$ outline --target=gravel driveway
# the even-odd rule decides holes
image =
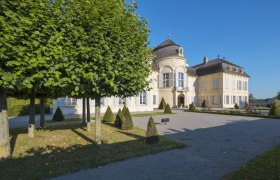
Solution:
[[[144,156],[107,165],[99,168],[80,171],[80,172],[59,177],[56,179],[142,179],[204,179],[218,179],[227,173],[233,170],[253,157],[269,149],[275,145],[280,144],[280,120],[233,116],[229,116],[209,114],[205,114],[182,112],[178,111],[176,115],[158,116],[154,118],[157,124],[158,132],[162,135],[181,141],[190,146],[183,149],[173,150],[156,154]],[[145,117],[143,118],[134,118],[135,125],[145,129],[149,118]],[[166,125],[160,124],[160,119],[164,117],[169,117],[171,122]]]

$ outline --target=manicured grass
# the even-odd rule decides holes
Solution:
[[[148,113],[143,113],[131,114],[133,118],[134,117],[145,117],[156,116],[163,115],[167,115],[166,113],[162,112],[150,112]],[[82,118],[68,118],[66,119],[64,120],[66,121],[60,121],[63,122],[71,122],[78,121],[82,121]],[[50,120],[46,120],[46,123],[58,123],[60,122]],[[94,115],[91,115],[91,119],[95,120],[93,119],[95,119]],[[102,120],[103,116],[103,114],[101,117]],[[174,114],[176,113],[171,113]],[[170,115],[169,113],[168,115]]]
[[[233,172],[228,174],[223,177],[223,179],[236,180],[247,180],[245,179],[252,180],[279,180],[280,178],[280,145],[279,145],[261,155],[254,158],[245,164],[243,165]]]
[[[225,115],[241,116],[250,117],[268,118],[275,119],[280,119],[280,116],[273,116],[260,114],[246,113],[242,113],[238,111],[234,110],[236,111],[225,112],[219,111],[205,111],[198,110],[194,111],[184,111],[187,112],[202,113],[214,114]]]
[[[102,146],[96,146],[93,141],[94,137],[93,130],[90,132],[86,132],[80,125],[67,124],[69,125],[51,126],[43,131],[35,130],[35,138],[29,138],[27,135],[26,128],[15,129],[11,129],[12,159],[0,163],[0,175],[1,179],[44,179],[78,171],[85,169],[97,167],[113,162],[162,151],[165,151],[176,148],[182,148],[186,146],[179,142],[164,137],[160,137],[160,142],[153,145],[149,145],[145,144],[145,131],[135,127],[133,130],[123,131],[114,127],[110,124],[102,124]],[[94,123],[92,123],[92,129],[93,129]]]

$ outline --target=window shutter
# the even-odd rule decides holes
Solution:
[[[173,76],[174,76],[172,72],[170,74],[169,72],[170,81],[169,79],[170,84],[169,82],[170,86],[170,87],[174,87],[173,80],[174,79]]]
[[[135,98],[135,102],[136,106],[139,105],[140,105],[140,96],[136,96]]]
[[[149,92],[146,92],[146,104],[147,106],[151,105],[151,98],[152,100],[151,96],[151,92],[147,91]]]
[[[184,73],[184,88],[187,88],[188,86],[187,73]]]
[[[117,106],[119,105],[119,97],[114,97],[114,105]]]
[[[159,73],[159,88],[163,88],[163,73]]]
[[[126,100],[126,105],[129,106],[130,106],[130,102],[131,98],[129,97],[127,97]]]
[[[179,87],[179,73],[175,73],[176,77],[175,75],[176,79],[175,80],[176,82],[175,88],[176,86],[176,88]]]

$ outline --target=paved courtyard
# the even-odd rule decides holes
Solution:
[[[231,171],[255,156],[263,152],[280,143],[280,120],[245,117],[204,114],[181,112],[178,111],[176,115],[158,116],[154,118],[157,124],[158,132],[162,135],[181,141],[189,145],[189,147],[136,158],[110,164],[99,168],[80,171],[80,172],[59,177],[57,179],[151,179],[218,179],[226,173]],[[149,118],[145,117],[143,118],[134,118],[135,125],[145,129]],[[160,119],[164,117],[169,117],[171,122],[166,125],[160,124]]]

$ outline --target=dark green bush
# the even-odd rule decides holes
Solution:
[[[204,99],[201,106],[202,108],[206,108],[206,103],[205,99]]]
[[[159,142],[159,138],[156,126],[152,117],[150,117],[147,127],[146,136],[146,143],[149,144],[153,144]]]
[[[64,121],[65,119],[63,114],[59,106],[56,110],[54,116],[53,114],[53,119],[51,120],[56,121]]]
[[[194,102],[192,102],[189,106],[189,111],[195,111],[196,109]]]
[[[125,109],[123,116],[124,114],[124,120],[122,124],[122,130],[129,130],[133,129],[133,122],[132,117],[128,108],[126,108],[126,111]]]
[[[113,122],[115,118],[114,117],[113,113],[110,107],[111,106],[108,106],[104,115],[103,120],[105,122]]]
[[[164,98],[163,97],[159,105],[158,109],[165,109],[166,107],[166,103]]]
[[[172,111],[169,104],[167,102],[167,104],[165,108],[164,113],[172,113]]]
[[[234,106],[235,109],[239,109],[239,105],[236,103]]]
[[[114,124],[116,127],[122,128],[122,125],[125,120],[125,118],[121,110],[120,108],[116,116]]]
[[[272,107],[271,104],[268,103],[266,106],[267,108],[271,108]]]
[[[250,106],[249,105],[246,101],[245,104],[244,108],[246,109]]]
[[[271,108],[269,112],[269,115],[274,116],[280,116],[280,107],[278,102],[276,101],[274,101]]]

